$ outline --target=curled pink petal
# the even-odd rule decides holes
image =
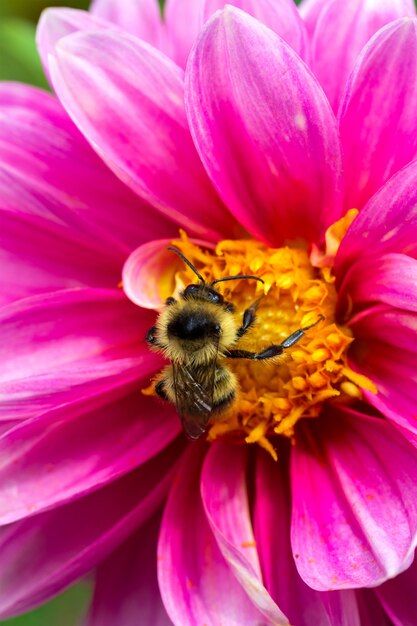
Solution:
[[[372,256],[381,256],[388,253],[403,253],[414,257],[417,256],[417,213],[416,209],[417,199],[417,161],[413,161],[396,174],[370,199],[351,225],[341,243],[335,259],[335,273],[339,284],[351,265],[359,259],[364,261]]]
[[[166,285],[165,274],[173,280],[174,276],[174,272],[168,272],[170,266],[177,264],[172,252],[168,251],[167,247],[173,243],[169,240],[156,240],[143,245],[136,249],[129,257],[125,263],[122,276],[123,286],[124,291],[129,299],[139,306],[149,309],[158,309],[164,304],[164,295],[165,291],[172,294],[174,290],[174,284]]]
[[[175,626],[194,626],[198,624],[217,624],[222,623],[226,625],[252,626],[266,620],[252,604],[221,554],[206,518],[199,494],[199,481],[202,462],[206,448],[195,443],[189,449],[180,467],[169,496],[162,521],[158,547],[158,577],[161,594],[167,613]]]
[[[176,288],[175,281],[175,271],[185,265],[172,251],[166,249],[173,244],[172,240],[156,240],[139,247],[131,254],[125,263],[123,270],[123,288],[128,298],[137,305],[147,309],[160,309],[168,297],[173,295]],[[193,242],[207,249],[213,248],[212,244],[199,240],[193,240]]]
[[[201,492],[203,503],[209,523],[221,552],[242,587],[258,610],[275,624],[289,625],[288,619],[277,606],[264,586],[250,516],[246,480],[247,453],[244,448],[220,444],[211,446],[204,463],[201,481]]]
[[[0,573],[0,617],[4,618],[24,612],[41,603],[67,586],[86,573],[115,549],[151,515],[160,507],[172,480],[172,473],[179,450],[174,446],[136,470],[98,491],[67,505],[0,529],[0,547],[2,555],[2,567]]]
[[[362,416],[352,410],[329,408],[328,415],[320,418],[320,424],[311,426],[297,441],[291,455],[291,472],[293,507],[291,536],[294,556],[299,574],[309,586],[320,591],[378,585],[407,568],[411,562],[417,540],[417,461],[414,449],[389,423],[380,419]]]
[[[190,136],[184,110],[182,71],[166,57],[147,44],[126,33],[106,31],[76,33],[61,40],[55,48],[55,56],[50,59],[50,69],[55,89],[74,121],[107,164],[130,187],[159,210],[192,233],[198,233],[210,239],[217,239],[221,233],[230,235],[235,228],[232,219],[212,188],[199,159]]]
[[[373,0],[330,0],[320,13],[316,24],[312,46],[312,69],[319,80],[334,110],[337,111],[349,75],[359,54],[364,46],[377,31],[390,22],[405,16],[415,16],[415,9],[413,0],[381,0],[377,2]]]
[[[417,124],[415,114],[415,105],[417,94],[417,19],[403,18],[383,28],[371,40],[362,53],[350,78],[339,115],[341,138],[345,160],[346,188],[345,207],[361,208],[365,203],[382,185],[390,176],[417,156]]]
[[[277,463],[262,451],[257,453],[255,482],[254,523],[255,538],[261,564],[264,583],[274,599],[295,626],[310,626],[314,615],[314,623],[326,626],[357,626],[359,619],[356,597],[354,591],[318,592],[306,585],[296,570],[290,542],[291,500],[289,490],[287,459],[282,455]]]
[[[160,515],[151,518],[126,542],[98,567],[95,579],[95,588],[93,600],[87,625],[92,626],[144,626],[172,626],[172,622],[168,617],[162,603],[157,581],[156,565],[157,547],[157,539],[160,521]]]
[[[135,35],[141,39],[150,43],[156,47],[160,46],[163,28],[160,10],[157,0],[93,0],[90,9],[92,15],[108,20],[122,29]]]
[[[276,245],[288,239],[303,237],[309,241],[319,239],[327,225],[340,216],[341,158],[335,119],[319,86],[300,59],[278,36],[245,13],[233,7],[228,7],[208,21],[191,55],[186,76],[186,106],[192,132],[203,162],[217,190],[233,214],[254,236]]]

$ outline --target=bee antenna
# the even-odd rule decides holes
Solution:
[[[211,284],[212,285],[216,284],[216,283],[225,281],[241,279],[253,279],[258,281],[264,284],[264,282],[262,278],[256,276],[250,275],[235,275],[237,276],[226,277],[214,280]]]
[[[196,274],[200,281],[204,284],[205,282],[204,278],[201,275],[188,259],[184,256],[180,250],[175,247],[171,246],[167,248],[170,251],[172,251],[178,255],[190,268]]]

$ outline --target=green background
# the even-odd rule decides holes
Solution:
[[[35,46],[34,39],[36,22],[43,8],[49,5],[57,6],[62,5],[87,9],[89,0],[69,0],[65,1],[55,0],[0,0],[0,80],[14,80],[26,82],[45,87],[47,86]]]
[[[91,593],[91,586],[86,582],[77,584],[64,593],[47,604],[28,614],[5,621],[0,622],[1,626],[78,626],[86,612]]]

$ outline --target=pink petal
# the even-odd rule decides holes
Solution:
[[[204,5],[206,0],[166,0],[164,8],[164,21],[166,25],[167,52],[172,59],[181,67],[185,68],[188,58],[189,53],[204,22]]]
[[[97,572],[94,598],[87,626],[173,626],[167,615],[162,602],[157,582],[156,562],[157,558],[157,539],[160,521],[159,516],[154,516],[104,562],[99,567]]]
[[[295,626],[356,626],[360,623],[355,593],[353,591],[321,592],[314,591],[303,582],[296,569],[290,543],[290,529],[291,501],[289,491],[289,477],[285,455],[280,455],[278,464],[262,451],[257,454],[255,482],[254,525],[256,543],[261,563],[265,585],[274,599],[288,617],[291,624]]]
[[[412,565],[403,573],[399,576],[377,588],[375,592],[394,624],[400,626],[414,626],[416,622],[417,612],[417,596],[416,592],[417,586],[417,561],[415,557]]]
[[[158,48],[162,34],[162,23],[160,10],[158,4],[158,0],[93,0],[90,10],[93,15],[108,20],[126,31],[130,32],[143,40],[148,42]]]
[[[144,315],[138,317],[137,310],[119,293],[79,290],[20,302],[3,310],[1,322],[2,382],[0,388],[5,419],[34,417],[4,434],[0,441],[0,523],[6,523],[92,490],[145,461],[160,450],[179,433],[179,422],[173,410],[158,406],[153,398],[145,398],[141,392],[160,360],[149,353],[143,338],[150,321]]]
[[[54,7],[45,9],[41,15],[37,27],[36,40],[37,46],[43,65],[45,71],[49,79],[48,59],[49,55],[54,53],[55,47],[58,41],[67,35],[82,30],[114,29],[114,25],[109,21],[96,17],[90,12],[68,8],[58,8]]]
[[[360,52],[369,39],[382,27],[392,21],[405,16],[415,16],[415,8],[412,0],[358,0],[331,0],[321,12],[317,21],[312,46],[312,66],[315,74],[319,80],[334,110],[337,111],[349,75]]]
[[[101,287],[114,288],[120,282],[122,258],[116,259],[94,248],[94,242],[77,234],[77,232],[49,218],[6,210],[0,208],[0,220],[1,224],[0,235],[0,304],[5,305],[21,298],[62,289],[71,289],[79,287]],[[0,205],[12,192],[16,203],[20,200],[24,207],[26,199],[24,191],[20,189],[9,179],[4,179],[0,170]],[[28,202],[32,204],[35,199],[32,195]]]
[[[312,588],[322,590],[375,586],[398,574],[409,566],[417,540],[417,460],[414,448],[388,423],[381,419],[366,417],[352,411],[331,408],[327,416],[321,417],[319,423],[307,425],[292,451],[291,470],[293,504],[292,527],[292,544],[298,570],[304,581]]]
[[[358,623],[362,626],[393,626],[391,621],[388,617],[380,602],[378,600],[373,590],[363,588],[355,591],[356,596],[360,612],[360,620]]]
[[[275,603],[263,585],[261,571],[251,522],[246,482],[247,462],[246,448],[224,444],[212,445],[207,455],[203,468],[201,482],[201,492],[203,503],[209,523],[221,552],[239,582],[257,608],[275,624],[288,624],[288,620]]]
[[[67,402],[73,402],[82,397],[103,393],[130,385],[140,377],[148,376],[160,363],[148,350],[144,340],[147,329],[152,325],[153,317],[131,305],[120,290],[79,290],[64,291],[23,300],[2,309],[0,317],[0,354],[2,365],[0,373],[0,389],[2,413],[9,417],[27,418]]]
[[[174,277],[176,270],[184,268],[184,263],[171,251],[167,250],[168,246],[172,245],[172,240],[156,240],[143,245],[136,249],[128,258],[123,268],[123,289],[130,300],[141,307],[148,309],[161,309],[167,297],[172,296],[176,287]],[[194,238],[193,242],[207,249],[213,248],[212,244]]]
[[[234,6],[251,15],[277,33],[285,42],[289,44],[298,55],[305,60],[309,58],[309,48],[307,38],[307,32],[293,0],[233,0],[226,2],[223,0],[206,0],[204,8],[205,19],[208,19],[216,10],[224,8],[226,4]]]
[[[0,547],[2,555],[2,566],[0,572],[0,617],[4,618],[25,611],[46,600],[83,575],[105,558],[160,506],[171,482],[173,468],[179,448],[173,447],[145,465],[110,485],[90,495],[65,506],[0,529]]]
[[[172,51],[171,57],[181,66],[185,67],[188,59],[189,53],[205,21],[216,11],[224,8],[226,4],[234,6],[253,16],[273,30],[278,34],[303,58],[308,57],[308,48],[307,35],[304,25],[292,0],[231,0],[227,2],[223,0],[167,0],[166,7],[164,12],[168,36]]]
[[[173,278],[174,272],[169,272],[169,266],[178,265],[172,253],[166,249],[173,243],[169,240],[156,240],[143,245],[136,249],[128,258],[123,268],[123,288],[125,293],[130,300],[141,307],[149,309],[157,309],[161,307],[164,301],[163,290],[165,284],[164,276],[167,272]],[[171,294],[174,290],[174,284],[171,285],[172,289],[168,288]]]
[[[374,303],[384,303],[402,309],[417,312],[417,260],[402,254],[391,253],[378,257],[372,257],[368,259],[360,260],[351,267],[344,279],[342,285],[338,291],[340,300],[346,298],[355,305],[360,305]]]
[[[370,42],[361,55],[350,78],[340,112],[340,130],[345,159],[346,177],[346,208],[356,207],[361,208],[365,203],[391,175],[416,157],[417,153],[417,125],[415,117],[415,104],[417,96],[417,19],[404,18],[393,23],[382,29]]]
[[[341,243],[335,261],[335,272],[339,283],[352,264],[359,259],[367,260],[371,256],[381,256],[388,253],[402,253],[412,256],[417,256],[417,161],[414,161],[395,174],[369,201],[352,223]]]
[[[54,58],[50,57],[50,69],[56,91],[73,119],[103,159],[120,178],[141,196],[189,231],[202,234],[210,239],[217,238],[221,232],[229,236],[233,229],[233,222],[209,183],[190,137],[184,110],[182,72],[176,65],[149,45],[123,32],[98,31],[76,33],[65,38],[57,44]]]
[[[277,36],[251,17],[234,7],[229,7],[213,17],[204,28],[187,66],[186,105],[191,128],[203,162],[219,193],[236,218],[255,236],[276,245],[288,239],[303,237],[309,241],[319,238],[327,224],[338,218],[340,209],[341,165],[338,137],[335,120],[319,86],[296,54]]]
[[[302,0],[299,5],[298,9],[301,16],[305,24],[307,31],[311,37],[313,36],[316,26],[321,14],[325,7],[329,4],[329,0]]]
[[[102,256],[102,261],[108,258],[120,265],[124,258],[135,246],[156,236],[164,236],[176,232],[170,222],[161,216],[134,194],[111,173],[88,145],[55,98],[45,92],[25,85],[0,83],[0,177],[4,181],[0,207],[15,213],[35,215],[50,220],[68,229],[72,237],[85,245],[89,242],[90,247]]]
[[[251,603],[222,556],[208,524],[200,499],[199,488],[199,480],[205,447],[194,443],[189,448],[172,487],[162,522],[158,547],[158,577],[162,598],[167,612],[175,626],[194,626],[198,624],[216,625],[221,623],[228,626],[252,626],[259,623],[264,623],[265,619]]]
[[[350,356],[358,358],[358,362],[366,362],[379,342],[381,349],[385,348],[394,352],[393,357],[402,356],[406,359],[413,353],[417,353],[417,342],[416,329],[417,319],[416,314],[401,310],[397,310],[391,307],[381,305],[377,307],[370,307],[351,320],[349,324],[353,331],[355,341],[352,345]],[[372,342],[372,349],[366,349],[365,341]],[[380,364],[385,364],[386,359],[382,359]]]
[[[1,83],[0,88],[0,215],[2,227],[0,233],[0,300],[1,304],[34,294],[58,289],[85,286],[113,287],[119,282],[123,261],[136,244],[148,240],[151,232],[163,235],[177,231],[168,221],[135,196],[107,169],[81,136],[57,101],[47,93],[24,85]]]
[[[7,524],[77,498],[106,484],[149,460],[171,442],[180,430],[178,418],[169,410],[158,409],[153,398],[145,400],[140,396],[140,380],[137,389],[128,396],[101,403],[86,401],[74,407],[63,407],[27,421],[4,434],[0,439],[0,524]]]
[[[20,421],[21,420],[17,419],[2,418],[0,422],[0,437],[9,430],[10,430],[16,426],[19,425]]]
[[[393,422],[410,441],[417,447],[417,401],[415,392],[417,380],[415,363],[417,359],[417,317],[414,313],[383,307],[371,309],[350,323],[355,339],[350,352],[350,357],[353,367],[370,378],[378,387],[378,394],[366,393],[367,400]]]

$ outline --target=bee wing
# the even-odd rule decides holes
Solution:
[[[216,364],[217,360],[213,360],[208,366],[198,370],[198,377],[193,369],[182,363],[180,364],[172,363],[176,407],[184,429],[189,438],[193,439],[197,439],[206,431],[213,409],[213,403],[214,385]]]

